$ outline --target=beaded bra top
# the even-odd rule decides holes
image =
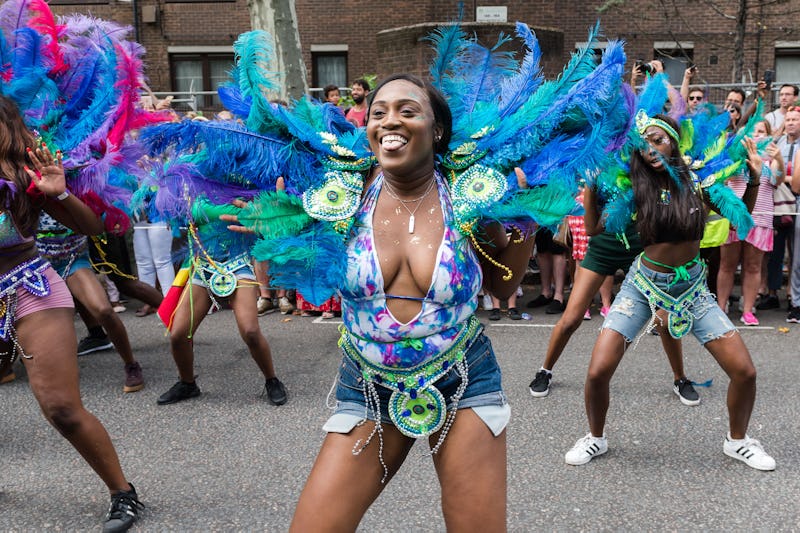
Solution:
[[[420,299],[422,306],[418,314],[406,324],[397,320],[386,305],[389,298],[407,298],[386,294],[373,234],[373,214],[383,183],[383,174],[379,175],[370,186],[355,217],[353,235],[348,244],[348,266],[346,280],[342,291],[342,315],[345,326],[352,335],[356,347],[367,360],[389,366],[406,367],[416,365],[449,348],[457,338],[462,323],[472,316],[476,308],[476,296],[482,284],[482,272],[475,254],[467,239],[454,227],[452,206],[447,186],[439,173],[435,176],[445,227],[442,241],[439,247],[432,281],[425,297]]]
[[[0,213],[0,249],[10,248],[17,245],[34,241],[32,236],[27,237],[23,236],[17,227],[10,213],[7,211]]]

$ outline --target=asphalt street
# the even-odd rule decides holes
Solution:
[[[688,376],[698,383],[713,380],[711,387],[698,388],[702,401],[696,408],[682,405],[672,391],[672,377],[658,338],[648,335],[626,355],[614,379],[607,427],[609,453],[577,468],[564,464],[563,455],[588,430],[583,405],[583,384],[589,355],[601,321],[597,313],[577,331],[556,368],[551,396],[539,400],[530,396],[527,386],[540,363],[556,316],[535,310],[530,321],[487,322],[487,312],[480,312],[504,373],[504,386],[514,411],[508,430],[508,527],[510,531],[707,530],[800,530],[800,425],[798,394],[800,325],[785,324],[785,311],[760,311],[761,327],[741,330],[758,369],[758,397],[749,432],[778,460],[776,472],[757,472],[721,453],[727,427],[726,376],[692,336],[683,342]],[[298,496],[323,438],[322,426],[330,412],[325,405],[340,358],[336,346],[338,321],[274,314],[261,318],[261,326],[271,344],[278,373],[289,391],[289,403],[276,408],[261,397],[264,382],[238,335],[230,310],[208,316],[195,339],[196,369],[202,396],[176,405],[156,406],[156,400],[177,378],[164,330],[156,316],[135,318],[133,302],[122,316],[143,369],[147,387],[138,393],[122,394],[123,364],[113,350],[79,357],[83,399],[111,433],[125,470],[147,508],[134,531],[287,531]],[[97,531],[108,500],[104,486],[74,450],[43,419],[19,364],[17,381],[0,387],[0,531]],[[361,531],[444,531],[438,484],[426,447],[418,442],[399,473],[362,520]],[[81,323],[77,325],[79,337],[86,332]]]

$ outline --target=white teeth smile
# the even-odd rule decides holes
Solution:
[[[381,140],[381,145],[384,149],[389,150],[394,150],[398,149],[408,143],[408,140],[401,136],[396,134],[390,134],[385,136]]]

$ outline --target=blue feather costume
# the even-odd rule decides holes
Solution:
[[[61,149],[69,189],[88,204],[98,214],[105,213],[106,227],[124,231],[128,226],[130,197],[137,184],[140,169],[135,163],[144,153],[140,146],[130,140],[128,133],[142,126],[168,119],[166,115],[145,113],[138,105],[143,73],[141,58],[145,51],[138,45],[125,40],[130,30],[116,24],[81,15],[63,17],[57,23],[47,4],[41,0],[8,0],[0,8],[0,92],[16,102],[28,127],[52,150]]]
[[[525,24],[517,24],[517,35],[524,44],[521,61],[499,47],[510,39],[503,35],[491,49],[482,45],[455,24],[444,27],[430,37],[437,52],[430,69],[433,83],[444,95],[454,115],[452,139],[439,167],[449,184],[457,228],[479,246],[475,234],[483,223],[493,221],[511,224],[554,226],[566,215],[579,209],[574,200],[578,182],[585,174],[606,165],[613,151],[622,144],[630,124],[629,96],[621,85],[625,57],[620,42],[610,42],[598,63],[590,45],[576,53],[557,80],[545,81],[539,62],[541,53],[534,35]],[[158,126],[142,135],[153,153],[173,153],[172,168],[186,166],[192,170],[173,177],[168,169],[159,184],[165,195],[184,189],[218,204],[233,196],[252,201],[239,214],[239,221],[261,236],[252,253],[257,259],[270,261],[270,273],[276,286],[296,287],[313,305],[325,301],[343,285],[346,265],[345,251],[353,217],[361,202],[365,176],[374,164],[363,129],[354,129],[334,107],[304,98],[287,108],[270,103],[264,95],[275,86],[276,74],[265,71],[265,58],[272,53],[269,37],[263,32],[242,34],[234,45],[237,61],[231,82],[220,90],[220,98],[241,120],[241,124],[220,121]],[[520,165],[528,175],[526,188],[520,188],[513,172]],[[277,177],[285,178],[286,191],[275,191]],[[159,205],[174,206],[181,202],[155,202]],[[590,33],[590,43],[596,39],[597,28]]]
[[[695,114],[676,117],[681,127],[679,148],[685,162],[718,211],[736,227],[740,238],[744,238],[753,226],[753,221],[744,204],[723,182],[743,170],[746,154],[741,146],[742,138],[751,132],[760,114],[756,114],[737,135],[729,136],[726,128],[731,120],[727,112],[717,113],[712,109],[706,108]],[[614,164],[609,166],[598,176],[594,185],[597,189],[604,207],[602,215],[606,232],[623,234],[634,217],[635,209],[632,185],[628,174],[629,168],[628,164],[632,151],[645,149],[645,143],[638,128],[633,128],[624,146],[615,156]],[[668,83],[664,74],[658,74],[648,80],[636,102],[637,116],[647,117],[661,113],[667,100]],[[675,172],[665,160],[666,168],[674,178]]]

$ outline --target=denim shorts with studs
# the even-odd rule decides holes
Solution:
[[[640,258],[633,262],[602,326],[620,333],[628,342],[632,342],[643,328],[653,319],[649,301],[632,282],[634,277],[639,271],[663,291],[671,296],[676,297],[689,289],[695,282],[698,276],[704,276],[705,265],[697,263],[688,268],[689,280],[680,280],[670,287],[676,275],[672,272],[666,273],[656,271],[643,264]],[[715,297],[708,289],[707,285],[704,281],[700,286],[701,294],[694,299],[689,309],[694,320],[691,331],[701,344],[726,336],[737,329],[718,305]]]
[[[464,393],[457,405],[458,410],[471,408],[496,436],[500,435],[507,425],[510,418],[510,408],[501,385],[501,371],[496,360],[490,340],[483,333],[479,333],[465,354],[468,367],[468,384]],[[347,433],[365,420],[374,420],[374,413],[366,409],[363,378],[354,361],[348,356],[344,355],[336,382],[336,402],[334,414],[328,419],[323,428],[326,432]],[[454,365],[448,373],[441,377],[434,385],[442,394],[447,402],[447,409],[454,407],[451,398],[456,392],[462,379],[458,372],[458,368]],[[392,425],[388,412],[388,402],[392,391],[377,384],[376,388],[379,395],[381,423]]]

